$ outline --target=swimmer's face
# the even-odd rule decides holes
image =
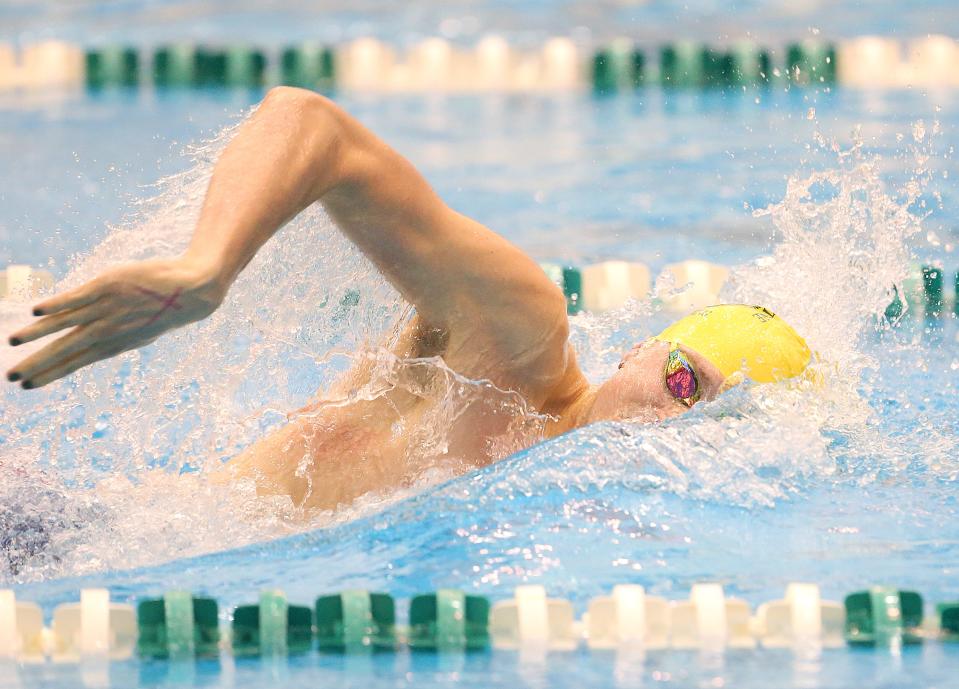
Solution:
[[[650,339],[638,344],[625,354],[616,373],[599,388],[588,421],[631,419],[642,421],[656,421],[679,415],[698,402],[712,400],[722,391],[724,379],[722,373],[712,364],[694,350],[681,346],[675,347],[671,370],[678,370],[679,374],[671,380],[667,380],[667,365],[670,361],[671,345],[665,342]]]

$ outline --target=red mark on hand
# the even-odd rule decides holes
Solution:
[[[162,303],[162,308],[145,324],[148,326],[155,322],[165,312],[169,309],[179,309],[183,306],[177,302],[178,296],[182,293],[182,288],[177,288],[175,292],[169,297],[148,289],[140,287],[135,287],[138,291],[155,299]]]

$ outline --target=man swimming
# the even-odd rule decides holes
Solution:
[[[764,308],[738,305],[714,307],[685,318],[625,354],[615,375],[599,386],[589,385],[568,342],[569,328],[564,295],[528,256],[494,232],[445,206],[411,164],[328,99],[308,91],[283,87],[272,90],[225,150],[216,164],[193,238],[181,257],[132,263],[109,269],[91,282],[35,305],[38,320],[9,337],[13,346],[72,329],[13,367],[7,377],[26,389],[39,388],[92,363],[152,342],[164,332],[205,318],[218,308],[235,279],[263,244],[288,221],[315,202],[320,202],[341,230],[415,308],[415,314],[388,344],[394,355],[405,362],[440,357],[447,367],[470,379],[490,381],[490,390],[514,392],[545,419],[540,436],[551,437],[595,421],[615,419],[661,420],[680,414],[699,402],[712,400],[741,373],[763,382],[798,376],[810,359],[809,349],[790,327]],[[282,428],[256,442],[230,463],[231,474],[255,477],[261,493],[287,495],[300,507],[331,509],[366,493],[409,483],[413,469],[403,460],[411,445],[407,429],[431,413],[435,400],[398,387],[369,398],[361,396],[345,405],[316,404]],[[513,418],[476,403],[451,420],[442,453],[477,467],[499,458]],[[347,395],[370,382],[371,365],[360,362],[327,394]]]

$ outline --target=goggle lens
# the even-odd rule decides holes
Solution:
[[[694,369],[686,357],[676,344],[672,344],[667,361],[665,371],[665,379],[666,385],[671,394],[689,407],[697,400],[699,391],[697,378]]]

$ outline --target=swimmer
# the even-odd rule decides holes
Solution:
[[[592,422],[617,419],[664,420],[714,398],[742,374],[763,383],[800,375],[811,357],[805,343],[787,324],[764,308],[740,305],[716,306],[685,318],[627,352],[610,380],[592,386],[581,372],[571,347],[565,297],[531,258],[496,233],[446,206],[412,165],[334,103],[310,91],[279,86],[271,91],[224,151],[214,169],[194,235],[185,251],[176,258],[144,261],[112,268],[88,283],[35,305],[37,320],[9,337],[14,346],[68,330],[8,371],[8,379],[27,389],[40,388],[92,363],[153,342],[165,332],[206,318],[218,308],[236,278],[262,245],[289,220],[318,201],[342,231],[415,309],[415,315],[390,345],[401,360],[440,357],[451,370],[517,393],[547,419],[538,437],[552,437]],[[375,399],[324,408],[322,401],[255,443],[229,463],[230,476],[254,477],[263,494],[287,495],[303,509],[333,509],[367,493],[409,484],[414,478],[404,458],[410,435],[394,432],[399,419],[409,426],[428,415],[433,401],[396,389]],[[511,421],[480,404],[469,406],[449,427],[445,452],[476,468],[500,458],[493,449]],[[354,391],[369,380],[371,365],[360,363],[325,395]]]

